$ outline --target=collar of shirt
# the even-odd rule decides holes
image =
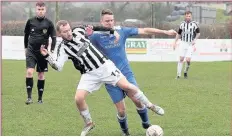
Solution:
[[[42,17],[36,16],[36,19],[40,21],[41,21],[45,19],[45,16]]]

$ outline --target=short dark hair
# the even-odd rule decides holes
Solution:
[[[43,7],[45,7],[45,3],[41,1],[40,1],[36,3],[36,6]]]
[[[109,9],[103,9],[101,12],[101,16],[108,15],[113,15],[113,12]]]
[[[191,14],[192,16],[192,12],[190,11],[186,11],[184,15]]]
[[[56,29],[59,33],[60,29],[60,26],[64,26],[68,24],[69,24],[69,22],[65,20],[61,20],[57,22],[56,25]]]

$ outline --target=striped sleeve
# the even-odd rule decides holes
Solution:
[[[178,33],[180,36],[183,30],[183,23],[185,22],[181,22],[180,26],[179,27]]]
[[[83,27],[77,27],[73,28],[73,33],[77,35],[79,34],[77,33],[79,33],[83,35],[87,34],[86,33],[85,28]]]
[[[63,43],[61,43],[58,48],[57,51],[57,59],[53,59],[55,58],[51,55],[48,55],[46,58],[46,59],[49,63],[52,68],[58,71],[61,71],[63,67],[65,62],[68,60],[68,56],[65,51],[64,48]]]
[[[196,21],[192,21],[193,24],[197,26],[195,27],[198,27],[198,23]]]
[[[93,30],[96,31],[98,31],[109,32],[110,34],[114,34],[114,29],[110,28],[108,28],[101,26],[93,26]]]
[[[194,21],[192,21],[193,25],[194,23],[195,29],[194,31],[197,33],[200,33],[200,29],[198,23]]]

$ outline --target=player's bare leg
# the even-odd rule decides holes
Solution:
[[[77,90],[76,93],[75,97],[76,105],[85,123],[85,125],[81,133],[81,136],[86,136],[94,127],[95,126],[93,122],[89,111],[88,106],[85,100],[86,96],[88,95],[88,91],[82,90]]]
[[[190,67],[190,63],[191,59],[190,57],[186,57],[186,61],[184,73],[184,78],[188,79],[186,78],[188,78],[188,74],[187,74]]]
[[[33,82],[33,78],[34,68],[27,68],[26,73],[26,83],[27,95],[27,99],[25,103],[25,104],[29,105],[29,104],[33,103],[32,98],[32,94]]]
[[[184,57],[180,56],[180,59],[177,66],[177,75],[176,79],[179,79],[181,76],[182,69],[184,60]]]
[[[124,90],[130,98],[134,97],[138,100],[148,108],[155,112],[156,113],[160,115],[164,115],[164,110],[160,107],[151,103],[148,99],[139,88],[132,84],[128,82],[128,80],[124,77],[123,77],[118,81],[117,86]]]

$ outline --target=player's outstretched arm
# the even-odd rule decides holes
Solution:
[[[114,34],[114,29],[110,28],[108,28],[101,26],[93,26],[93,30],[96,31],[107,31],[111,34]]]
[[[59,54],[59,55],[56,60],[50,55],[45,47],[45,45],[42,45],[40,49],[41,54],[44,56],[49,63],[52,68],[58,71],[61,71],[64,65],[64,64],[68,59],[68,55],[64,53],[66,52],[62,52],[62,50],[60,50],[58,54]]]
[[[108,31],[109,33],[114,35],[115,37],[114,43],[115,42],[116,44],[119,40],[120,36],[118,32],[111,28],[109,28],[101,26],[93,26],[93,30],[96,31]]]
[[[111,33],[109,34],[114,34],[114,29],[110,28],[107,28],[102,26],[98,26],[86,25],[84,28],[88,36],[91,35],[92,35],[93,31],[103,31]]]
[[[171,35],[175,35],[178,33],[176,31],[171,29],[172,30],[163,30],[155,28],[138,28],[138,34],[140,34],[153,35],[158,33],[162,34]]]
[[[104,31],[110,33],[108,34],[112,34],[116,37],[115,38],[114,42],[117,43],[119,40],[120,36],[117,32],[117,31],[114,30],[114,29],[101,26],[94,26],[88,25],[85,29],[88,36],[92,35],[93,31]]]

